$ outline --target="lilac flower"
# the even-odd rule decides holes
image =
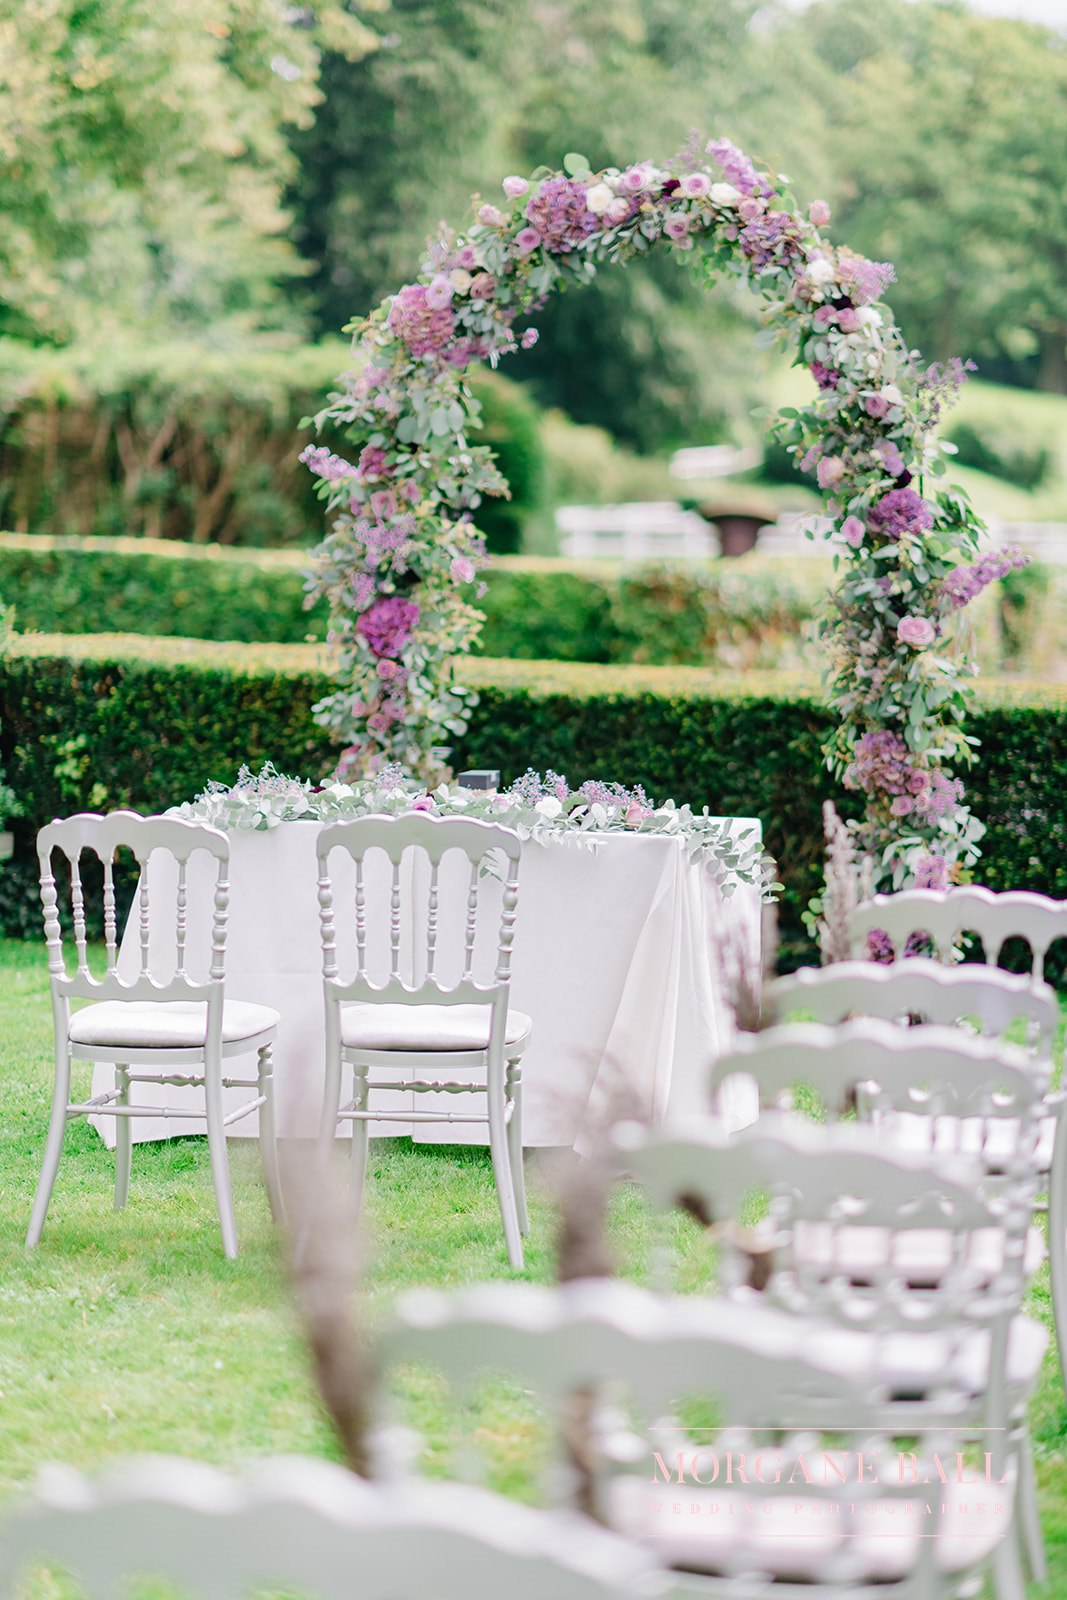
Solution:
[[[776,192],[757,172],[750,160],[728,140],[711,141],[707,146],[707,151],[722,169],[726,180],[743,194],[761,196],[766,199],[772,197]]]
[[[867,939],[867,952],[869,960],[880,964],[892,964],[895,959],[895,949],[887,933],[881,929],[873,929],[868,932]]]
[[[955,809],[964,797],[964,785],[959,778],[950,778],[938,769],[929,774],[929,781],[927,786],[917,798],[916,809],[923,813],[925,820],[932,823],[938,822]]]
[[[940,854],[925,854],[920,856],[915,866],[915,887],[942,891],[948,889],[949,877],[948,861]]]
[[[298,459],[310,469],[319,478],[332,482],[356,476],[358,469],[342,458],[332,453],[322,446],[308,445],[300,454]]]
[[[929,529],[933,523],[933,511],[927,502],[913,489],[906,487],[888,491],[867,513],[867,525],[873,531],[895,540],[910,532],[921,532]]]
[[[810,372],[819,388],[823,390],[835,389],[839,385],[841,374],[837,369],[828,367],[817,359],[810,363]]]
[[[397,595],[390,595],[382,598],[361,615],[356,628],[363,636],[372,652],[377,656],[397,657],[405,645],[421,614],[420,606]]]
[[[957,567],[944,578],[941,585],[942,604],[949,610],[961,609],[968,604],[990,584],[1002,578],[1010,571],[1019,569],[1027,565],[1030,559],[1016,547],[1005,547],[1004,549],[987,552],[974,565]]]
[[[568,178],[558,177],[544,180],[526,205],[526,215],[550,253],[567,253],[598,229],[598,219],[588,211],[586,204],[587,189],[584,185]]]
[[[386,522],[396,516],[398,508],[395,495],[389,490],[373,492],[370,497],[370,506],[373,516],[380,522]]]
[[[387,464],[386,450],[378,446],[366,445],[361,452],[358,465],[358,474],[361,479],[366,480],[390,476],[390,470]]]
[[[842,252],[838,262],[838,275],[840,282],[852,285],[852,299],[861,306],[880,299],[889,283],[895,281],[896,273],[891,263],[877,263],[862,257]]]
[[[376,586],[374,578],[367,572],[356,572],[351,576],[350,589],[353,608],[357,611],[364,611],[371,603],[376,592]]]
[[[454,331],[454,316],[448,306],[434,306],[429,303],[426,285],[415,284],[402,287],[394,298],[387,324],[415,356],[434,354],[447,345]]]

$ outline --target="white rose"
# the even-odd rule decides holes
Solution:
[[[885,384],[879,391],[882,398],[883,398],[891,404],[896,405],[903,403],[903,395],[899,388],[893,384]]]
[[[816,256],[807,263],[806,274],[810,282],[817,285],[824,285],[833,281],[836,275],[836,270],[832,261],[827,256]]]
[[[549,819],[557,817],[562,811],[562,803],[556,796],[545,796],[535,804],[535,810],[541,815]]]
[[[450,275],[450,281],[454,289],[461,294],[465,294],[469,289],[473,280],[471,274],[464,269],[456,269]]]
[[[719,182],[712,185],[709,193],[713,202],[722,205],[733,205],[741,198],[740,191],[734,186],[728,183]]]
[[[588,210],[597,215],[603,215],[615,197],[611,188],[605,183],[597,183],[588,189],[586,195],[586,205]]]
[[[881,326],[882,322],[882,314],[870,307],[865,307],[857,310],[856,314],[862,326],[865,327],[875,328]]]

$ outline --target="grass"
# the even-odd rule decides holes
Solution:
[[[336,1444],[316,1398],[266,1204],[253,1143],[236,1141],[231,1156],[241,1253],[235,1264],[222,1259],[203,1139],[135,1146],[130,1205],[120,1214],[111,1209],[112,1157],[84,1121],[71,1127],[44,1238],[32,1255],[21,1248],[44,1138],[51,1081],[51,1015],[43,953],[37,946],[0,941],[0,1032],[5,1067],[0,1086],[0,1503],[29,1483],[42,1463],[59,1460],[89,1470],[113,1456],[159,1450],[235,1467],[263,1454],[289,1452],[337,1457]],[[398,1139],[373,1145],[367,1212],[373,1249],[365,1271],[366,1316],[378,1326],[398,1292],[412,1285],[450,1285],[508,1276],[487,1153],[476,1148],[419,1146]],[[544,1420],[530,1395],[499,1382],[484,1388],[470,1413],[458,1414],[431,1372],[409,1370],[400,1383],[406,1414],[427,1440],[427,1471],[463,1470],[470,1451],[484,1460],[491,1485],[523,1499],[535,1498],[548,1441]],[[1058,1366],[1050,1352],[1031,1413],[1052,1581],[1033,1598],[1067,1594],[1067,1418]],[[647,1283],[657,1227],[636,1190],[625,1186],[616,1194],[609,1226],[621,1273]],[[554,1213],[534,1156],[526,1279],[547,1282],[554,1277]],[[707,1280],[709,1248],[699,1229],[680,1217],[669,1228],[683,1291]],[[1032,1289],[1031,1312],[1049,1321],[1047,1274]]]

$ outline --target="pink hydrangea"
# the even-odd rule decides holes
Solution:
[[[428,301],[428,288],[420,283],[402,287],[395,297],[389,314],[388,325],[415,356],[437,353],[449,343],[454,331],[454,317],[449,305],[434,306]]]
[[[361,615],[356,626],[359,633],[363,636],[372,652],[377,656],[397,657],[407,642],[421,615],[420,606],[397,595],[389,595],[379,600]]]
[[[598,218],[586,208],[586,186],[569,178],[557,177],[544,180],[526,205],[526,215],[549,253],[567,253],[598,229]]]
[[[949,869],[947,859],[939,854],[923,854],[915,864],[915,887],[942,891],[949,887]]]

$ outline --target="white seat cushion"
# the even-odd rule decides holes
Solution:
[[[488,1006],[468,1005],[445,1006],[358,1003],[343,1006],[341,1012],[342,1043],[345,1047],[400,1052],[481,1050],[487,1048],[489,1040],[490,1012]],[[525,1042],[532,1028],[531,1018],[521,1012],[509,1011],[506,1018],[505,1043],[510,1046]]]
[[[70,1043],[94,1046],[137,1046],[149,1048],[194,1048],[205,1044],[206,1004],[193,1002],[110,1001],[90,1005],[72,1016],[69,1032]],[[267,1007],[246,1002],[226,1000],[223,1009],[222,1039],[226,1043],[233,1043],[276,1027],[280,1020],[278,1013]]]
[[[874,1497],[853,1516],[844,1498],[782,1493],[772,1498],[756,1490],[704,1487],[683,1476],[683,1482],[652,1483],[649,1475],[618,1477],[607,1487],[607,1521],[616,1532],[649,1542],[666,1564],[676,1569],[712,1574],[757,1573],[780,1582],[815,1583],[846,1561],[851,1582],[891,1583],[903,1580],[918,1564],[921,1542],[932,1534],[919,1501]],[[935,1531],[937,1564],[943,1572],[965,1572],[983,1564],[1010,1529],[1012,1494],[1005,1486],[952,1482],[946,1489],[946,1508]],[[822,1458],[816,1445],[810,1467],[817,1482]],[[713,1469],[707,1458],[696,1468],[707,1483]],[[774,1449],[770,1447],[765,1472],[773,1472]],[[725,1457],[720,1461],[720,1484],[726,1473]]]
[[[876,1279],[889,1267],[911,1287],[935,1287],[953,1266],[957,1241],[949,1230],[925,1229],[894,1233],[884,1228],[859,1226],[842,1230],[833,1224],[801,1221],[796,1225],[793,1247],[797,1260],[809,1268],[827,1272],[836,1271],[859,1283]],[[1004,1265],[1003,1234],[996,1228],[972,1231],[967,1240],[965,1262],[977,1286],[990,1284]],[[1023,1271],[1028,1279],[1035,1276],[1046,1256],[1044,1236],[1038,1228],[1030,1227],[1026,1238]]]

